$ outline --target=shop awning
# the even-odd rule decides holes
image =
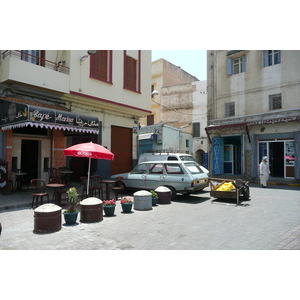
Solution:
[[[212,143],[210,135],[210,132],[216,130],[225,130],[223,129],[227,130],[231,128],[236,128],[240,130],[240,129],[244,128],[246,131],[249,141],[250,142],[251,142],[250,137],[248,125],[247,123],[234,123],[236,124],[231,124],[215,125],[211,125],[205,128],[205,129],[209,142]]]
[[[139,140],[151,139],[153,135],[153,133],[146,133],[142,134],[139,134]]]
[[[251,142],[249,130],[249,127],[263,125],[272,125],[280,123],[287,123],[296,121],[299,122],[300,120],[300,115],[296,115],[292,116],[278,118],[264,119],[246,122],[217,125],[211,125],[205,128],[206,133],[210,143],[212,143],[210,135],[211,131],[220,131],[225,130],[223,131],[229,130],[234,131],[234,129],[240,130],[244,128],[247,134],[249,142]]]
[[[96,117],[73,113],[71,112],[31,105],[3,100],[0,100],[0,111],[1,113],[0,126],[4,131],[16,128],[26,127],[28,126],[54,129],[72,131],[99,134],[99,119]]]

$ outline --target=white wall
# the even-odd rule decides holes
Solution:
[[[89,77],[90,71],[90,57],[87,57],[80,66],[80,57],[85,55],[87,51],[83,50],[84,51],[71,51],[70,64],[71,62],[70,77],[70,90],[85,95],[91,96],[125,105],[127,105],[141,109],[147,110],[151,109],[150,97],[151,85],[151,51],[145,50],[141,50],[141,93],[134,92],[123,89],[124,51],[122,50],[113,50],[112,77],[112,84],[106,83]],[[138,51],[128,51],[127,54],[136,58]]]

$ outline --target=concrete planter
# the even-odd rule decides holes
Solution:
[[[164,186],[161,186],[155,189],[156,194],[157,192],[158,199],[157,203],[160,204],[171,204],[171,190],[168,188]]]
[[[34,210],[34,228],[33,232],[36,233],[50,233],[55,232],[61,230],[62,225],[61,214],[61,210],[63,210],[59,206],[54,204],[48,203],[49,204],[44,204],[38,207]]]
[[[80,202],[80,205],[81,217],[80,221],[84,223],[90,223],[99,222],[103,220],[103,203],[100,199],[93,197],[89,197],[91,198],[87,198]]]
[[[143,190],[142,190],[135,193],[134,194],[134,209],[137,210],[151,210],[152,208],[152,195],[150,192]]]

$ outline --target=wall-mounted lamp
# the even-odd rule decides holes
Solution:
[[[80,58],[80,66],[84,60],[89,56],[91,55],[95,55],[98,51],[99,50],[88,50],[86,55],[85,55],[81,57]]]
[[[152,90],[154,91],[150,94],[153,96],[154,96],[159,94],[159,92],[155,90]]]

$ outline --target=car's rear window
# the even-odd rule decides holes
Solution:
[[[195,174],[204,173],[198,164],[191,162],[189,163],[185,163],[185,165],[190,172],[191,174]]]
[[[147,165],[145,164],[139,164],[141,165],[137,165],[131,172],[131,174],[146,174],[147,172]]]
[[[163,164],[152,164],[150,165],[149,174],[163,174]]]
[[[182,170],[180,165],[175,163],[166,163],[165,165],[165,169],[167,174],[183,174],[184,172]]]

